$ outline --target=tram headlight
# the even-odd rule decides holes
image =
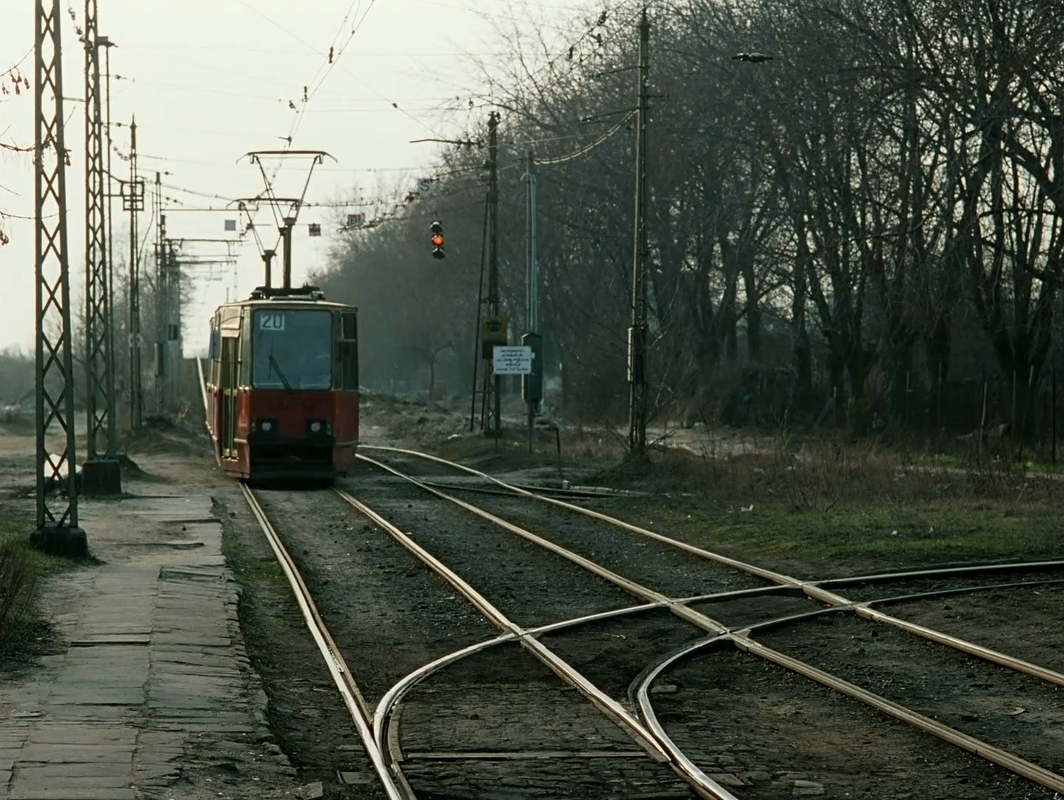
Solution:
[[[259,419],[254,421],[253,426],[253,431],[267,434],[275,434],[278,429],[277,421],[272,419]]]
[[[309,436],[326,436],[332,434],[332,428],[331,424],[328,420],[320,419],[312,419],[306,421],[306,431]]]

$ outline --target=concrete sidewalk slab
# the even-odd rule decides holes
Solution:
[[[222,532],[207,491],[160,493],[158,484],[127,483],[126,490],[139,496],[109,501],[81,500],[81,525],[88,531],[91,553],[104,562],[54,577],[46,589],[47,605],[66,644],[63,654],[47,657],[32,674],[0,682],[0,797],[12,800],[117,800],[151,798],[259,797],[295,788],[294,771],[271,741],[265,718],[266,698],[246,656],[238,625],[236,588],[221,551]]]

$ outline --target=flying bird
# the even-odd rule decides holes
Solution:
[[[760,63],[765,61],[772,60],[772,56],[766,54],[754,52],[750,53],[741,52],[731,56],[732,60],[754,63]]]

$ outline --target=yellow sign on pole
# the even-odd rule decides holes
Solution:
[[[504,346],[508,344],[508,319],[504,316],[489,316],[484,319],[482,326],[482,334],[481,338],[482,348],[482,358],[489,359],[493,357],[493,347],[498,346]]]

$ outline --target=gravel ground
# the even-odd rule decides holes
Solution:
[[[705,601],[690,603],[691,607],[724,624],[733,629],[757,623],[820,610],[825,606],[802,595],[794,595],[777,592],[769,595],[744,597],[723,601]]]
[[[1051,800],[1055,794],[981,760],[790,672],[727,646],[682,662],[661,677],[662,686],[672,690],[653,694],[654,707],[669,736],[707,773],[731,772],[746,785],[732,790],[744,800],[774,800],[804,795],[831,798],[868,798],[872,800],[988,800],[995,797],[1016,800]]]
[[[513,621],[525,627],[535,627],[572,618],[638,604],[639,600],[566,560],[491,523],[480,520],[450,503],[445,503],[407,482],[380,476],[345,483],[359,499],[390,520],[452,569],[471,580],[472,585]]]
[[[622,702],[627,699],[629,686],[647,665],[656,661],[659,657],[707,634],[674,616],[666,610],[658,610],[634,617],[616,618],[544,636],[540,639],[615,699]]]
[[[508,644],[462,662],[430,678],[401,706],[399,742],[403,755],[403,770],[420,798],[579,798],[696,797],[690,789],[665,765],[655,762],[621,729],[516,644]]]
[[[769,632],[758,637],[765,644],[847,680],[984,741],[1007,750],[1055,772],[1064,771],[1064,689],[882,625],[871,625],[851,614],[839,613]]]
[[[998,590],[934,600],[884,605],[880,609],[888,614],[950,634],[1057,671],[1064,671],[1064,586],[1034,587]]]
[[[224,544],[227,561],[241,585],[240,618],[252,663],[262,679],[268,699],[268,718],[275,737],[304,782],[322,782],[325,800],[378,800],[385,797],[348,713],[339,701],[338,691],[309,633],[291,591],[264,536],[246,505],[236,495],[228,495],[230,502],[216,502],[219,515],[224,521]],[[339,780],[339,772],[352,773],[361,782],[352,786]]]
[[[734,569],[724,567],[666,544],[556,506],[526,499],[511,499],[488,496],[475,498],[477,505],[531,530],[549,540],[607,567],[629,579],[669,596],[677,598],[767,586],[767,582]]]

